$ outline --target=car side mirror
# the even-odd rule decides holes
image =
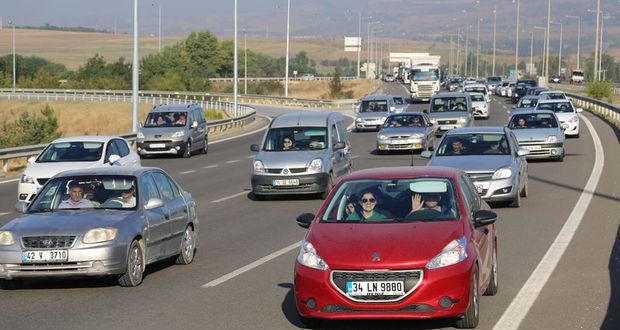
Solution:
[[[339,150],[345,149],[346,146],[344,142],[338,142],[333,145],[333,149],[334,151]]]
[[[306,213],[299,215],[296,219],[296,223],[300,226],[304,228],[309,228],[312,222],[316,216],[314,214],[310,213]]]
[[[150,198],[144,207],[146,210],[150,210],[159,208],[164,206],[164,204],[162,200],[158,198]]]
[[[565,123],[564,124],[560,124],[562,125],[560,126],[562,130],[567,130],[565,129],[569,128],[569,125]]]
[[[199,122],[195,121],[193,122],[192,123],[190,127],[192,128],[194,128],[198,127],[198,123]]]
[[[578,113],[582,113],[583,111],[583,109],[581,108],[577,108],[576,111]]]
[[[18,201],[15,205],[14,209],[15,209],[16,212],[23,213],[23,214],[27,213],[27,212],[29,205],[29,204],[23,201]]]
[[[395,110],[396,110],[394,106],[391,106],[390,108],[390,112],[395,112]]]
[[[254,152],[258,152],[260,149],[259,145],[255,144],[253,144],[250,146],[250,150]]]
[[[474,212],[474,217],[473,222],[475,227],[481,227],[486,226],[492,224],[496,222],[498,217],[496,213],[492,211],[488,210],[479,210]]]
[[[27,161],[29,164],[33,164],[36,160],[36,157],[32,156],[30,157],[29,157]]]
[[[422,158],[426,158],[428,159],[432,158],[432,152],[427,150],[421,152],[421,156]]]
[[[139,128],[142,128],[143,126],[143,125],[140,121],[139,123]]]
[[[109,156],[108,161],[111,165],[115,165],[113,164],[117,162],[122,158],[119,155],[114,154]]]
[[[520,157],[522,157],[526,156],[530,154],[530,150],[523,148],[519,148],[517,151],[517,155]]]

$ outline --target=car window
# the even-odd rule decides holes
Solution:
[[[344,125],[344,123],[343,121],[339,121],[335,124],[337,125],[338,133],[340,137],[340,141],[343,142],[349,141],[348,140],[348,133]]]
[[[461,192],[464,198],[466,208],[469,214],[471,214],[475,211],[476,207],[476,198],[475,196],[476,192],[472,191],[469,183],[468,182],[469,178],[461,177],[460,178],[460,184]]]
[[[162,197],[164,201],[171,201],[175,199],[176,197],[170,183],[167,178],[163,173],[157,172],[155,172],[152,174],[155,181],[156,182]]]
[[[360,113],[367,112],[387,112],[388,110],[388,100],[384,99],[380,100],[366,100],[361,102],[361,105],[359,111]]]
[[[513,115],[509,121],[509,128],[513,130],[518,129],[528,129],[551,128],[558,128],[558,123],[555,116],[550,113],[528,113],[526,114],[517,114]]]
[[[144,201],[147,202],[151,199],[154,198],[160,199],[161,198],[156,184],[151,174],[145,174],[142,179],[142,181],[141,190],[144,197]]]
[[[422,127],[426,126],[424,118],[421,114],[407,114],[405,115],[401,114],[393,115],[389,117],[385,122],[383,126],[384,128],[405,127]]]
[[[119,151],[119,156],[124,157],[126,157],[130,152],[130,150],[125,141],[117,139],[114,140],[114,142],[118,151]]]
[[[185,111],[180,111],[160,112],[158,111],[149,113],[143,126],[147,128],[152,127],[182,127],[186,126],[188,113]]]
[[[166,174],[166,179],[167,179],[173,191],[174,196],[176,197],[181,196],[180,191],[180,189],[174,180],[173,180],[168,176]]]
[[[332,147],[335,143],[339,142],[339,139],[337,130],[335,124],[331,127],[331,141]]]
[[[98,161],[101,157],[104,147],[104,142],[57,142],[49,145],[36,160],[37,163],[56,162],[89,162]]]
[[[105,157],[104,162],[109,162],[109,159],[111,155],[116,155],[120,156],[120,152],[117,148],[116,143],[115,144],[113,140],[111,141],[109,141],[108,144]]]

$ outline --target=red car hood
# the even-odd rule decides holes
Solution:
[[[463,236],[463,228],[460,221],[442,221],[440,222],[419,222],[403,223],[369,224],[317,223],[313,224],[307,239],[315,248],[318,254],[328,265],[332,269],[405,269],[424,267],[428,261],[441,252],[446,245],[453,240]],[[379,253],[380,261],[372,261],[374,253]]]

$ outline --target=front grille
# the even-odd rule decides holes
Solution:
[[[409,305],[399,309],[357,309],[351,308],[347,306],[341,305],[325,305],[321,310],[321,312],[326,313],[411,313],[415,313],[434,312],[435,310],[432,306],[423,304],[417,304],[415,305]]]
[[[47,249],[70,248],[75,241],[76,236],[37,236],[35,237],[23,237],[22,240],[23,245],[27,248]]]
[[[156,140],[154,141],[145,141],[142,143],[151,144],[158,144],[167,143],[171,143],[174,141],[168,140]]]
[[[486,181],[490,181],[492,178],[494,173],[492,172],[489,172],[485,173],[467,173],[471,180],[472,181],[477,182]]]
[[[457,120],[440,120],[439,119],[438,124],[442,125],[451,124],[456,124],[457,122]]]
[[[336,270],[331,273],[332,285],[342,294],[352,301],[363,302],[392,302],[400,300],[411,294],[422,281],[423,273],[421,270],[389,271],[340,271]],[[384,295],[362,296],[357,296],[353,297],[346,294],[346,290],[347,282],[354,281],[404,281],[404,295]]]
[[[37,183],[42,186],[46,184],[45,183],[50,179],[48,178],[39,178],[38,180],[37,178]]]
[[[272,174],[278,174],[282,173],[283,168],[269,168],[265,170],[267,171],[265,172]],[[302,173],[306,172],[306,168],[289,168],[289,172],[293,174]]]
[[[411,139],[411,136],[405,135],[403,136],[391,136],[388,138],[393,139]]]

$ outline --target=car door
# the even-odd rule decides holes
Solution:
[[[460,176],[460,185],[466,203],[465,207],[467,211],[472,230],[472,243],[476,245],[479,255],[480,270],[479,268],[480,283],[486,283],[491,275],[491,256],[492,258],[491,230],[485,226],[476,228],[473,223],[474,213],[480,209],[481,203],[480,198],[475,188],[467,176]]]
[[[140,158],[135,152],[132,152],[131,148],[127,141],[123,139],[116,139],[117,147],[122,154],[124,154],[123,158],[125,162],[125,166],[139,166],[141,165]]]
[[[185,226],[186,220],[188,215],[188,211],[184,201],[181,196],[177,186],[162,172],[157,171],[153,173],[153,177],[158,187],[168,212],[168,216],[167,221],[169,226],[168,227],[166,255],[170,255],[178,253],[180,246],[180,242]]]
[[[519,178],[520,190],[524,186],[527,179],[528,173],[528,165],[527,160],[525,156],[520,156],[517,154],[519,147],[518,141],[516,137],[513,132],[510,132],[510,139],[513,146],[514,151],[513,153],[519,166],[520,173],[519,174]]]
[[[339,141],[345,143],[345,149],[342,150],[345,158],[344,163],[344,167],[345,173],[351,165],[351,149],[352,149],[347,129],[346,129],[344,120],[341,119],[336,122],[336,127],[338,131]]]
[[[146,236],[146,258],[147,262],[155,261],[165,256],[166,250],[166,239],[169,233],[169,223],[166,218],[168,217],[166,207],[160,207],[154,209],[144,210],[144,215],[146,218],[147,225]],[[162,199],[154,179],[150,173],[145,173],[142,177],[139,192],[143,201],[142,205],[146,205],[149,200],[153,198]]]
[[[345,162],[344,151],[343,149],[338,150],[334,150],[334,145],[340,141],[337,130],[335,122],[331,122],[329,129],[330,139],[331,159],[333,170],[337,177],[343,175],[345,166],[344,165]]]
[[[201,139],[205,142],[203,143],[208,143],[208,129],[205,116],[203,110],[202,112],[202,108],[197,109],[197,111],[199,118],[199,126],[201,137]]]

